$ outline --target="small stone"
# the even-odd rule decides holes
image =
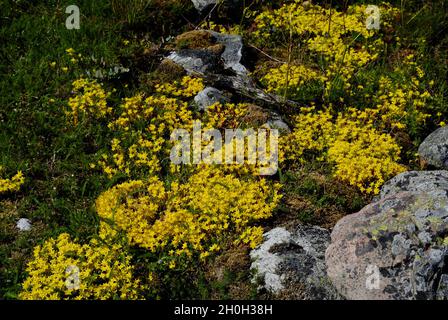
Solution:
[[[22,218],[20,219],[19,219],[16,226],[21,231],[27,231],[31,230],[32,225],[30,220],[26,218]]]
[[[251,269],[256,270],[257,276],[263,280],[265,288],[271,292],[276,293],[280,292],[284,287],[279,276],[276,271],[282,260],[279,256],[270,252],[271,247],[281,244],[290,243],[292,234],[283,228],[276,228],[264,234],[265,242],[249,254],[254,261],[252,264]]]
[[[219,102],[223,103],[228,102],[228,99],[223,95],[221,91],[215,88],[211,87],[206,87],[205,89],[198,93],[194,100],[197,105],[199,110],[203,111],[207,110],[207,108],[217,102]]]
[[[219,44],[221,44],[225,47],[224,51],[221,56],[224,62],[225,69],[231,69],[238,75],[243,76],[247,76],[248,72],[246,68],[241,64],[243,44],[242,37],[238,35],[221,34],[221,33],[210,31],[213,36]]]
[[[281,132],[286,133],[290,133],[291,131],[288,125],[280,118],[275,118],[271,120],[269,120],[266,124],[266,126],[271,129],[279,130]]]

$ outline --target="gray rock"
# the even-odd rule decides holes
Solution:
[[[201,12],[202,11],[208,7],[212,5],[214,5],[219,1],[217,0],[192,0],[193,3],[196,9]]]
[[[447,274],[443,274],[441,277],[439,284],[439,286],[437,292],[437,300],[448,300],[448,276]]]
[[[392,254],[395,256],[402,256],[406,257],[409,255],[411,247],[412,242],[404,237],[403,235],[399,234],[398,234],[394,236],[391,246]]]
[[[448,249],[443,240],[448,232],[448,197],[442,193],[437,196],[429,193],[414,191],[407,191],[399,193],[395,193],[367,206],[358,213],[344,217],[336,225],[331,235],[331,243],[326,252],[327,274],[339,292],[348,299],[377,299],[381,300],[398,299],[434,299],[445,294],[438,289],[443,275],[448,273],[445,263],[448,259]],[[372,278],[376,278],[377,287],[368,285]]]
[[[226,18],[234,18],[238,19],[242,11],[242,0],[192,0],[194,6],[200,14],[210,14],[213,8],[218,9],[213,12],[219,11],[219,9],[225,9],[223,13],[225,13]],[[220,5],[216,7],[214,6],[218,4]]]
[[[430,244],[432,241],[432,235],[428,232],[424,231],[419,233],[418,232],[418,237],[421,242],[423,245]]]
[[[264,287],[271,292],[277,293],[284,289],[281,277],[281,274],[277,273],[277,269],[283,259],[279,256],[270,252],[271,247],[276,245],[287,244],[291,243],[291,234],[286,230],[282,228],[276,228],[264,234],[264,242],[257,248],[250,253],[250,255],[253,261],[251,268],[256,270],[258,276],[264,280]]]
[[[25,218],[20,218],[22,219],[19,219],[16,225],[17,228],[21,231],[30,231],[32,226],[31,221],[29,219]]]
[[[238,35],[223,34],[212,31],[210,31],[214,38],[216,39],[217,43],[224,45],[225,49],[221,56],[224,61],[224,65],[226,69],[231,69],[238,75],[243,76],[247,76],[248,73],[246,68],[241,64],[243,44],[242,37]]]
[[[283,228],[276,228],[270,231],[265,234],[265,242],[250,253],[253,260],[251,268],[256,271],[254,280],[260,279],[263,284],[262,287],[274,294],[279,294],[290,299],[336,299],[340,298],[335,289],[328,280],[326,273],[326,268],[324,260],[324,256],[325,250],[329,243],[330,238],[327,230],[316,227],[299,225],[294,232],[290,232]]]
[[[428,193],[434,197],[443,196],[447,196],[448,186],[448,171],[441,170],[439,171],[411,171],[402,173],[385,183],[382,188],[380,194],[379,199],[383,199],[391,195],[404,191],[424,192]]]
[[[210,106],[217,102],[219,102],[223,103],[228,102],[229,99],[223,95],[221,91],[215,88],[211,87],[206,87],[205,89],[198,93],[196,97],[194,99],[195,103],[198,105],[198,109],[202,111],[207,109]]]
[[[184,49],[177,52],[173,52],[166,58],[171,60],[184,68],[190,74],[194,73],[203,74],[210,72],[211,73],[216,72],[216,69],[220,69],[220,57],[205,49],[204,50],[196,49]]]
[[[418,152],[422,160],[428,164],[437,168],[444,169],[448,169],[448,127],[441,127],[429,135],[423,142],[419,147]]]
[[[224,50],[220,56],[215,52],[211,51],[207,48],[199,49],[183,49],[176,52],[172,52],[167,58],[182,66],[188,73],[197,73],[202,74],[209,73],[213,73],[217,74],[221,72],[222,67],[226,70],[231,70],[238,76],[246,77],[248,73],[246,68],[241,64],[243,43],[241,36],[236,35],[222,34],[212,31],[208,31],[214,38],[217,44],[220,44],[224,46]]]
[[[281,132],[285,133],[289,133],[292,131],[291,130],[288,125],[284,122],[280,115],[276,114],[278,113],[271,112],[270,118],[266,125],[268,128],[273,129],[279,130]]]
[[[184,49],[171,52],[167,58],[184,68],[187,73],[201,76],[213,87],[226,88],[230,92],[235,92],[241,97],[250,99],[257,104],[261,106],[265,106],[270,109],[274,109],[281,105],[285,105],[293,107],[298,107],[297,102],[286,100],[282,97],[267,93],[263,90],[258,88],[255,82],[249,76],[246,67],[241,63],[242,57],[243,42],[241,37],[237,35],[222,34],[212,31],[207,31],[212,35],[217,44],[224,47],[222,53],[216,51],[210,48]],[[276,122],[275,125],[285,127],[283,123]]]

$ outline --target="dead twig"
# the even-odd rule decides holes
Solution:
[[[249,46],[255,49],[267,57],[272,60],[283,64],[288,63],[284,61],[282,61],[276,58],[271,56],[262,50],[255,46],[251,44],[249,44]]]

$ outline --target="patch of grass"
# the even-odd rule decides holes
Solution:
[[[330,229],[339,219],[348,214],[354,213],[358,211],[367,204],[370,199],[362,194],[355,188],[347,185],[333,178],[331,174],[325,170],[305,166],[305,167],[284,173],[284,188],[285,198],[282,210],[284,217],[279,219],[287,224],[300,222],[305,223],[316,224]]]

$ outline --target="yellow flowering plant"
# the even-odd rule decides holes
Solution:
[[[98,240],[94,239],[87,244],[80,244],[72,241],[68,234],[63,233],[55,239],[51,238],[42,245],[35,247],[32,260],[28,263],[27,270],[28,276],[23,284],[23,289],[18,298],[25,300],[57,300],[66,299],[83,300],[136,299],[140,298],[141,288],[139,280],[133,277],[133,268],[130,264],[130,258],[119,244],[107,246]]]
[[[0,177],[0,194],[8,192],[14,192],[19,190],[21,186],[25,183],[25,178],[21,170],[11,178],[9,179],[1,179]],[[1,174],[3,170],[3,166],[0,166],[0,174]]]
[[[192,128],[193,114],[187,101],[203,89],[202,79],[185,76],[181,81],[167,84],[157,85],[155,95],[145,97],[142,93],[129,98],[125,98],[117,110],[117,117],[110,119],[107,127],[113,132],[115,137],[111,142],[111,153],[103,153],[97,163],[91,165],[94,167],[99,166],[110,178],[119,173],[129,176],[136,176],[157,174],[163,168],[160,159],[168,157],[171,148],[170,135],[173,129]]]
[[[370,194],[377,194],[379,189],[386,180],[405,170],[405,167],[399,164],[400,156],[400,147],[390,135],[379,132],[373,125],[375,121],[370,118],[364,121],[362,117],[354,118],[340,113],[336,118],[328,109],[317,111],[313,108],[302,108],[302,114],[296,117],[296,128],[288,135],[281,139],[281,161],[291,161],[306,162],[313,154],[316,161],[326,161],[334,165],[334,172],[335,176],[351,185],[358,187],[361,191]]]
[[[285,3],[280,8],[260,13],[255,19],[257,28],[253,35],[254,39],[261,44],[267,43],[272,47],[286,42],[291,47],[300,48],[299,56],[315,57],[314,61],[307,61],[307,66],[301,63],[304,58],[294,59],[289,63],[266,71],[262,81],[267,87],[268,91],[284,93],[286,88],[291,87],[296,90],[311,80],[322,81],[326,96],[337,83],[341,81],[345,90],[349,90],[351,86],[350,81],[358,71],[377,59],[384,43],[375,31],[366,28],[366,5],[357,5],[349,6],[345,12],[335,10],[316,5],[304,6],[301,1],[297,0],[291,3]],[[395,8],[384,5],[381,8],[383,25],[388,27],[390,21],[397,12]],[[290,57],[293,52],[289,52]]]
[[[185,259],[189,261],[198,257],[203,259],[223,248],[227,240],[246,243],[254,247],[259,244],[262,228],[252,225],[256,222],[270,217],[278,204],[280,197],[278,193],[280,186],[276,184],[270,185],[263,179],[256,181],[238,179],[217,169],[206,167],[190,177],[186,183],[172,182],[168,189],[158,178],[151,178],[146,181],[132,181],[119,185],[104,193],[97,199],[96,206],[99,215],[103,220],[102,228],[112,233],[116,230],[124,230],[131,244],[137,245],[156,253],[163,253],[172,259]]]
[[[79,123],[80,117],[99,119],[104,118],[112,112],[112,108],[107,105],[107,100],[111,93],[106,92],[101,85],[94,80],[90,80],[82,78],[72,82],[74,96],[70,98],[68,103],[69,109],[66,113],[69,118],[75,126]]]

